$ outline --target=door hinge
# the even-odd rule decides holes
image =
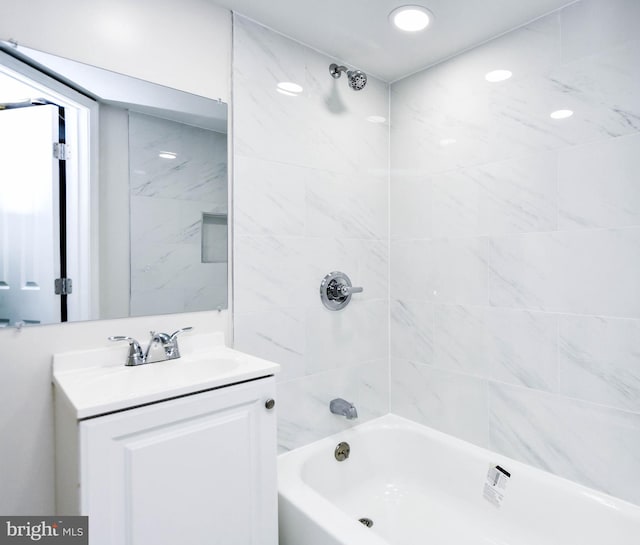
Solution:
[[[56,278],[55,281],[55,294],[60,295],[68,295],[72,293],[72,279],[68,278]]]
[[[65,160],[69,159],[69,150],[68,146],[64,143],[54,142],[53,145],[53,155],[55,159],[60,160]]]

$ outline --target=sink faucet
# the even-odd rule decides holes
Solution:
[[[185,331],[190,331],[194,327],[186,327],[176,331],[170,335],[165,333],[161,333],[150,331],[151,338],[145,352],[140,345],[134,338],[126,336],[111,336],[107,338],[112,341],[128,341],[130,346],[125,366],[134,366],[151,363],[176,359],[180,358],[180,354],[177,337],[181,333]]]
[[[330,401],[330,409],[331,413],[344,416],[349,420],[358,418],[356,407],[352,403],[345,400],[341,398],[337,398]]]

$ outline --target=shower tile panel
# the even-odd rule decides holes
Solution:
[[[306,230],[306,190],[305,181],[309,174],[309,169],[293,165],[279,164],[260,159],[237,156],[234,165],[235,177],[246,183],[237,183],[234,187],[234,225],[236,235],[255,235],[298,236]]]
[[[461,438],[480,446],[488,447],[488,402],[486,381],[467,375],[440,370],[428,365],[397,359],[393,359],[391,369],[391,412]]]
[[[558,390],[558,359],[557,355],[558,321],[556,315],[539,312],[505,309],[489,308],[486,315],[488,340],[487,347],[489,354],[489,376],[492,380],[542,390],[554,392]]]
[[[439,304],[435,306],[434,351],[434,365],[441,369],[473,375],[479,377],[487,377],[489,373],[489,350],[488,346],[489,336],[488,327],[484,308],[479,306],[444,305]]]
[[[470,383],[488,383],[490,448],[555,473],[638,503],[640,364],[640,295],[637,274],[640,269],[640,80],[640,4],[632,0],[583,0],[391,85],[391,237],[391,306],[392,410],[466,439],[478,416],[459,409]],[[484,75],[495,68],[512,70],[512,78],[498,83],[487,83]],[[569,108],[574,114],[566,119],[551,119],[551,112]],[[414,308],[425,311],[431,302],[433,325]],[[437,372],[467,379],[435,380]]]
[[[387,208],[388,204],[388,184],[367,180],[364,175],[355,180],[351,176],[320,171],[310,171],[306,181],[306,208],[307,212],[306,233],[309,237],[351,238],[364,239],[378,239],[387,238],[388,234]]]
[[[640,474],[637,470],[640,453],[640,414],[611,409],[568,398],[527,389],[493,383],[489,385],[490,431],[490,448],[511,457],[588,486],[635,503],[640,503]]]
[[[480,174],[476,168],[449,171],[449,172],[432,176],[432,232],[434,237],[439,238],[451,236],[457,237],[488,234],[489,209],[488,196],[479,180]]]
[[[429,302],[413,300],[392,300],[390,308],[391,348],[391,358],[403,359],[426,364],[434,364],[434,305]]]
[[[634,320],[588,316],[560,316],[559,325],[559,370],[560,392],[565,395],[624,410],[640,412],[640,320]]]
[[[359,362],[375,360],[388,353],[388,302],[383,300],[353,302],[349,307],[351,313],[331,312],[323,307],[317,308],[311,307],[306,312],[306,336],[307,342],[306,367],[307,375],[338,367],[353,366]]]
[[[591,55],[621,45],[638,37],[638,21],[640,21],[640,4],[634,0],[608,0],[602,1],[575,2],[561,11],[562,37],[562,60],[565,62]]]
[[[391,296],[395,299],[415,299],[454,303],[487,304],[487,253],[488,239],[484,237],[473,238],[457,238],[430,240],[413,240],[393,241],[391,245]]]
[[[306,78],[305,91],[309,99],[308,104],[307,120],[311,131],[311,152],[309,165],[316,169],[352,175],[357,180],[373,176],[380,182],[386,183],[388,176],[389,117],[388,106],[388,84],[369,76],[366,88],[358,92],[351,91],[343,77],[339,81],[327,76],[329,59],[323,55],[315,53],[306,56]],[[382,122],[371,122],[372,115],[385,120]]]
[[[389,279],[388,158],[389,140],[388,85],[370,76],[365,90],[355,93],[344,81],[331,79],[328,68],[334,59],[234,14],[234,219],[235,227],[234,282],[235,304],[234,328],[236,348],[282,363],[278,397],[279,449],[295,448],[354,424],[329,413],[328,401],[338,395],[356,403],[360,422],[388,411],[388,290]],[[356,286],[364,286],[364,292],[354,296],[350,305],[341,312],[330,312],[320,303],[319,288],[323,276],[336,269],[346,272]],[[297,96],[284,95],[276,89],[279,82],[294,82],[303,88]]]
[[[309,166],[312,149],[310,145],[312,126],[308,121],[308,101],[306,91],[294,97],[277,92],[277,83],[282,82],[294,82],[306,88],[306,71],[305,48],[285,37],[250,21],[235,17],[233,77],[234,106],[234,155],[260,159],[301,166]]]
[[[434,174],[488,162],[488,125],[489,121],[488,90],[476,87],[465,86],[464,78],[454,77],[451,82],[435,80],[426,82],[427,77],[422,72],[413,77],[394,84],[391,91],[391,115],[392,119],[390,152],[392,169],[392,175],[420,179]]]
[[[573,229],[640,226],[640,185],[637,180],[640,170],[640,133],[561,150],[559,157],[558,183],[559,197],[559,229]]]
[[[625,317],[640,317],[640,292],[637,288],[637,272],[640,267],[640,228],[544,233],[495,238],[491,239],[489,280],[490,300],[492,306],[521,308],[550,311]]]
[[[557,391],[557,321],[555,317],[542,313],[452,305],[435,305],[435,320],[433,365],[441,369],[459,372],[483,378],[550,391]]]
[[[482,305],[488,303],[487,276],[488,239],[484,237],[476,237],[472,238],[454,238],[434,240],[432,248],[434,263],[432,300],[440,302]]]
[[[335,60],[235,14],[234,19],[234,214],[236,225],[234,265],[235,317],[235,347],[282,363],[278,390],[279,450],[293,449],[354,424],[329,413],[328,401],[339,395],[357,404],[360,422],[388,411],[388,285],[389,281],[388,158],[388,85],[370,76],[365,90],[355,93],[341,80],[330,78],[328,67]],[[356,286],[365,287],[342,312],[329,312],[320,302],[319,287],[323,277],[334,269],[346,272]],[[303,88],[297,96],[284,95],[276,89],[279,82],[294,82]]]
[[[432,242],[428,240],[418,240],[409,239],[405,240],[392,241],[390,247],[391,262],[390,267],[390,291],[392,299],[413,300],[431,300],[433,295],[434,261]]]
[[[389,242],[387,238],[383,240],[369,240],[359,241],[357,247],[354,251],[358,258],[357,276],[351,280],[357,285],[366,286],[366,289],[361,293],[359,298],[363,300],[379,299],[388,300],[389,294]]]
[[[313,168],[351,176],[355,179],[372,176],[380,182],[386,182],[388,174],[387,165],[388,161],[386,153],[379,153],[388,143],[388,124],[368,121],[371,116],[388,117],[387,107],[376,106],[368,95],[370,81],[373,88],[376,84],[375,80],[368,79],[367,88],[361,93],[353,93],[348,106],[342,97],[338,98],[333,87],[345,85],[344,81],[337,81],[327,78],[332,81],[323,82],[324,90],[323,95],[312,99],[309,115],[313,127],[310,146],[317,152],[311,154],[309,163]],[[323,80],[327,68],[324,64],[317,68]],[[322,115],[326,109],[335,112],[332,116]],[[370,104],[368,109],[357,108],[363,104]]]
[[[241,29],[234,38],[236,43],[234,65],[236,103],[247,104],[246,108],[237,108],[234,120],[236,131],[235,153],[240,156],[260,158],[280,163],[292,164],[343,174],[376,174],[382,181],[386,180],[388,164],[384,151],[388,145],[388,136],[385,124],[373,124],[366,119],[374,114],[388,118],[387,85],[370,77],[366,89],[361,93],[355,93],[342,81],[337,81],[327,76],[329,64],[334,60],[244,19],[237,25]],[[279,82],[295,82],[304,89],[296,97],[277,92]]]
[[[559,15],[553,14],[516,32],[509,33],[455,58],[393,84],[391,94],[392,129],[391,136],[391,158],[392,172],[404,175],[428,175],[486,163],[495,157],[493,142],[496,119],[495,106],[491,98],[495,90],[483,80],[486,73],[497,68],[508,68],[514,72],[514,79],[546,70],[553,66],[560,56],[560,38]]]
[[[557,192],[556,159],[553,154],[546,153],[533,156],[454,171],[433,177],[433,233],[435,237],[482,235],[489,234],[505,234],[523,232],[548,231],[557,228]]]
[[[490,48],[500,48],[501,37],[486,45],[432,69],[420,73],[394,84],[392,90],[392,129],[391,156],[394,174],[424,176],[511,158],[519,158],[546,151],[554,151],[565,147],[633,133],[640,128],[640,76],[635,68],[640,41],[630,41],[616,49],[563,64],[547,62],[542,62],[539,70],[525,58],[515,62],[499,61],[509,55],[491,55]],[[482,76],[499,65],[506,66],[515,74],[510,80],[489,87]],[[570,108],[576,113],[568,120],[551,119],[549,113],[562,108]],[[547,38],[557,43],[559,35]]]
[[[235,240],[235,285],[241,287],[235,291],[235,311],[241,314],[289,306],[304,293],[305,277],[304,250],[305,244],[304,237],[237,236]]]
[[[301,378],[278,383],[279,452],[285,452],[349,428],[363,421],[388,413],[388,403],[381,404],[381,400],[388,400],[388,360],[378,359],[350,367],[333,369]],[[327,401],[335,397],[337,391],[341,397],[353,402],[358,410],[358,419],[350,420],[331,414],[327,407]]]
[[[432,183],[430,178],[413,177],[392,173],[390,193],[390,214],[393,219],[390,225],[391,239],[432,238]]]
[[[276,374],[276,380],[280,382],[290,380],[304,375],[305,369],[305,363],[304,358],[306,350],[305,327],[305,315],[302,309],[294,307],[282,307],[261,312],[256,312],[236,315],[236,327],[234,339],[235,344],[243,346],[243,350],[253,353],[259,353],[263,358],[277,362],[282,366],[283,372]]]

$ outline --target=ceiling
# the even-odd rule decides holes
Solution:
[[[232,10],[366,72],[390,82],[401,78],[573,2],[566,0],[328,0],[212,0],[217,4]],[[395,30],[388,21],[388,15],[394,8],[407,4],[422,5],[434,13],[434,23],[425,31],[413,34]]]

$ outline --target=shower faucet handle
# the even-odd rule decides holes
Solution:
[[[332,311],[340,310],[346,306],[350,301],[353,294],[364,292],[364,287],[356,287],[352,286],[351,281],[346,274],[338,271],[334,271],[325,276],[320,285],[320,294],[321,300],[325,307]]]
[[[336,284],[335,290],[340,296],[345,297],[352,294],[356,293],[360,293],[364,291],[364,287],[359,287],[349,286],[345,284]]]

